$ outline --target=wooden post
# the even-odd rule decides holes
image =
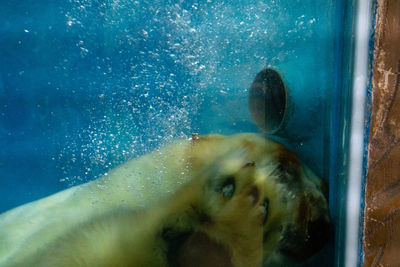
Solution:
[[[368,148],[369,154],[365,198],[364,233],[363,238],[364,266],[400,266],[400,91],[400,0],[378,0],[377,19],[375,31],[374,58],[372,84],[372,113]]]

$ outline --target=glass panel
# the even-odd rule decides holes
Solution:
[[[352,45],[344,37],[351,27],[351,12],[344,1],[222,1],[118,1],[70,0],[65,2],[37,0],[17,2],[5,1],[0,2],[0,16],[4,19],[0,29],[0,174],[0,239],[7,240],[0,245],[0,265],[82,265],[84,261],[91,265],[120,263],[141,266],[183,265],[248,266],[289,264],[303,262],[307,265],[333,265],[334,249],[333,221],[337,219],[337,190],[339,131],[342,91],[348,84],[347,68],[351,65],[346,58]]]

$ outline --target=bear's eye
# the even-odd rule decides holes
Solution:
[[[263,222],[264,225],[266,221],[267,220],[269,207],[269,202],[268,198],[265,198],[261,206],[263,210],[262,211],[264,215]]]
[[[222,185],[220,190],[222,195],[227,198],[231,198],[234,194],[235,188],[235,181],[234,176],[229,176],[225,178],[225,180]]]

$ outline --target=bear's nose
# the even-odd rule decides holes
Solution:
[[[285,227],[278,245],[278,249],[285,257],[291,261],[296,262],[301,262],[307,259],[313,255],[321,249],[327,242],[331,235],[332,228],[329,220],[324,217],[320,217],[313,221],[309,221],[306,229],[294,224],[291,224]]]

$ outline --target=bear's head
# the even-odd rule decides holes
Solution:
[[[206,196],[204,209],[208,214],[209,221],[204,225],[203,230],[210,238],[226,245],[230,249],[233,263],[242,261],[249,262],[258,257],[262,258],[264,265],[271,266],[275,264],[294,263],[301,262],[311,257],[324,246],[331,234],[331,225],[328,204],[325,196],[327,189],[325,182],[318,177],[305,165],[301,162],[297,155],[279,143],[267,139],[257,134],[238,134],[231,136],[209,135],[194,138],[188,154],[192,170],[203,169],[197,173],[207,178],[205,185]]]

